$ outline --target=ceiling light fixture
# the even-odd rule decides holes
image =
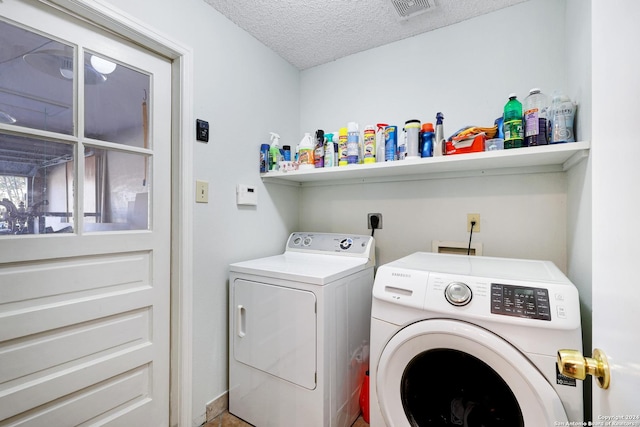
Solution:
[[[69,80],[73,79],[73,67],[74,63],[73,58],[70,53],[63,50],[53,49],[46,49],[23,55],[24,61],[34,68],[51,76],[65,80]],[[100,73],[89,64],[85,64],[85,84],[97,84],[105,82],[107,78],[104,74]]]
[[[91,65],[95,70],[104,75],[111,74],[115,70],[117,66],[115,63],[102,58],[95,55],[91,55],[90,60]]]

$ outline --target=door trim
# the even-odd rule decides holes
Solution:
[[[125,39],[131,40],[152,51],[172,60],[172,98],[178,102],[172,102],[172,183],[171,242],[171,315],[170,333],[171,337],[170,387],[170,426],[190,426],[192,422],[192,338],[193,260],[192,248],[193,236],[193,212],[194,196],[192,191],[193,173],[192,165],[194,132],[191,125],[193,121],[193,50],[165,37],[142,22],[99,0],[37,0],[42,3],[106,29]]]

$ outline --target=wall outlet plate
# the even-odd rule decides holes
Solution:
[[[480,232],[480,214],[478,213],[468,213],[467,216],[467,232],[471,232],[471,221],[475,222],[474,226],[473,227],[473,232],[475,233]]]

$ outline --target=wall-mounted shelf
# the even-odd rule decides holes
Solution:
[[[590,147],[589,141],[532,147],[456,155],[360,165],[281,172],[277,171],[260,174],[264,182],[296,183],[298,185],[332,185],[340,183],[368,182],[463,177],[470,176],[554,172],[566,171],[588,155]]]

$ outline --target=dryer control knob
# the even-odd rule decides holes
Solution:
[[[457,306],[462,306],[467,305],[471,301],[472,297],[472,292],[468,285],[464,283],[460,282],[453,282],[446,286],[445,293],[445,297],[450,304]]]

